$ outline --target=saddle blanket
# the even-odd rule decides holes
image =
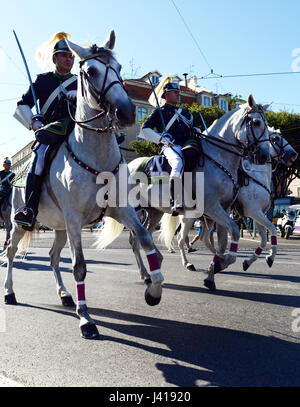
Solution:
[[[171,167],[168,162],[165,156],[161,155],[157,155],[145,159],[140,165],[137,172],[142,172],[146,174],[148,179],[148,183],[151,184],[162,182],[163,183],[169,183],[169,175],[171,171]]]

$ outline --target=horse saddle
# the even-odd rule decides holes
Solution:
[[[155,156],[145,158],[138,168],[134,175],[131,176],[138,179],[138,173],[145,173],[148,179],[148,184],[163,183],[169,183],[169,175],[171,171],[171,167],[168,162],[164,155],[157,155]]]

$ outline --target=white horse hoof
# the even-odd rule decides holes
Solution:
[[[185,267],[190,271],[196,271],[196,269],[193,264],[190,264],[190,263]]]

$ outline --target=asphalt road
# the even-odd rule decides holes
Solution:
[[[155,307],[149,307],[144,300],[145,287],[139,277],[136,264],[128,243],[128,231],[124,232],[108,249],[98,252],[91,246],[98,232],[83,231],[83,243],[88,269],[86,280],[87,304],[101,334],[100,340],[88,341],[81,338],[75,310],[63,307],[56,293],[55,281],[50,267],[48,254],[53,238],[53,232],[41,232],[33,241],[26,260],[16,259],[14,273],[14,288],[18,302],[18,306],[8,306],[0,299],[0,386],[16,387],[65,386],[84,387],[155,387],[300,386],[300,299],[299,295],[300,267],[299,238],[294,237],[289,241],[279,240],[279,252],[272,269],[268,267],[263,256],[244,273],[241,262],[258,244],[247,235],[241,240],[238,261],[228,269],[216,276],[217,291],[210,293],[203,285],[203,280],[212,255],[199,244],[198,251],[188,256],[198,268],[196,272],[187,271],[181,265],[179,253],[169,254],[163,247],[164,261],[162,269],[165,279],[161,304]],[[61,265],[64,282],[75,300],[75,286],[72,274],[69,250],[66,246],[62,253]],[[0,287],[4,286],[5,268],[0,268]],[[4,232],[0,231],[0,243],[4,242]]]

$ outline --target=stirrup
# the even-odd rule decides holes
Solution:
[[[20,207],[16,212],[14,217],[14,221],[19,225],[24,226],[32,229],[35,223],[35,215],[33,209],[25,206],[22,207]],[[30,215],[32,219],[28,220],[28,218]],[[20,217],[21,215],[21,219]],[[22,217],[23,215],[23,219]]]

